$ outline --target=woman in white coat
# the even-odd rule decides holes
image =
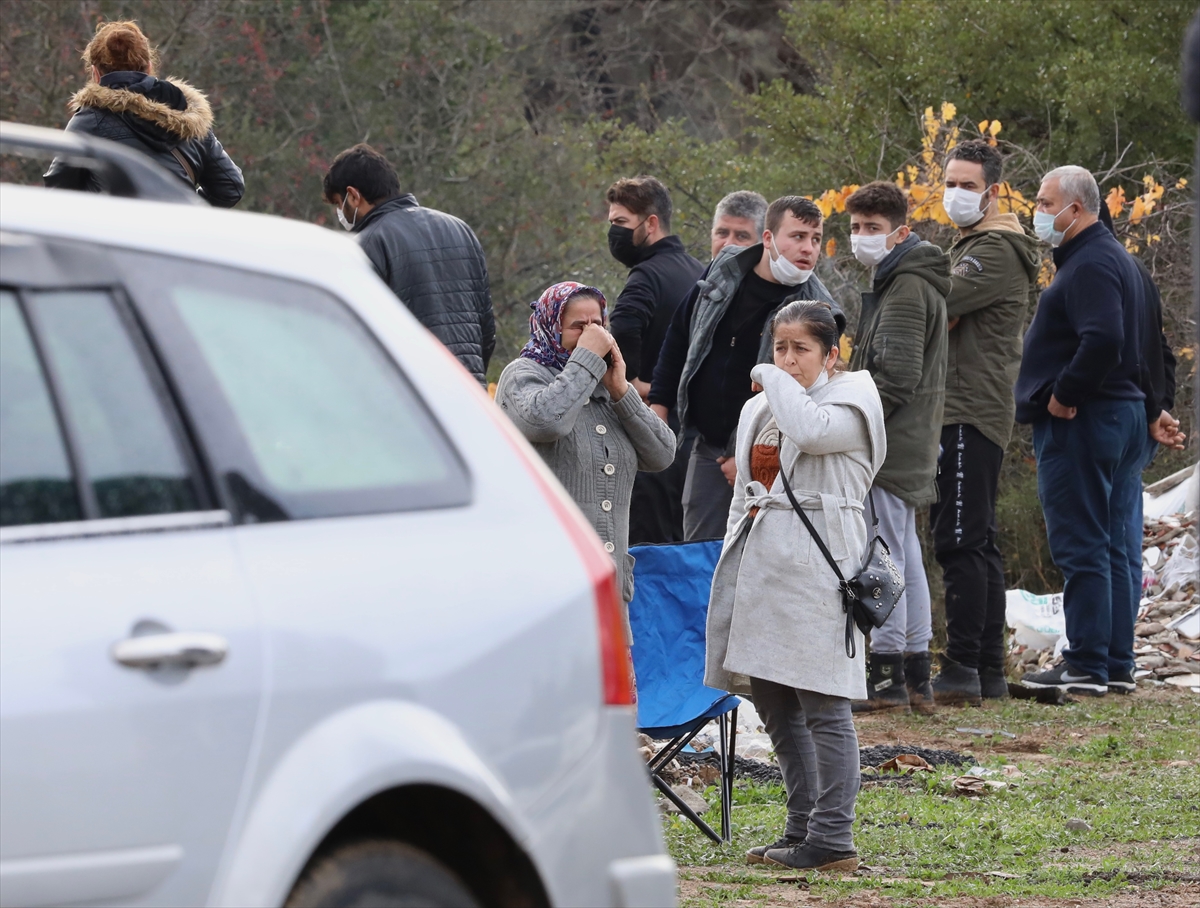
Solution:
[[[778,474],[784,468],[796,498],[848,578],[858,574],[869,545],[863,503],[886,453],[882,404],[869,373],[836,373],[838,329],[828,304],[798,300],[780,310],[771,323],[775,363],[755,366],[751,378],[765,391],[746,402],[738,424],[736,451],[737,476],[722,554],[714,576],[707,622],[706,685],[750,695],[774,746],[787,790],[788,818],[781,840],[749,851],[748,862],[781,864],[800,870],[846,870],[858,867],[851,831],[859,780],[858,746],[849,701],[866,697],[862,636],[855,627],[855,656],[847,653],[846,618],[836,576],[789,501]]]

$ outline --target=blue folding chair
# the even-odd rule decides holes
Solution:
[[[636,546],[629,551],[635,558],[635,595],[628,608],[634,644],[632,650],[637,688],[637,719],[639,731],[655,739],[670,742],[648,762],[653,783],[677,808],[715,842],[731,842],[731,806],[738,697],[703,685],[705,661],[705,627],[711,582],[722,545],[721,539],[677,544]],[[718,720],[720,747],[721,836],[717,833],[674,792],[660,774],[707,723]]]

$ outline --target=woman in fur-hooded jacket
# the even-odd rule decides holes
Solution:
[[[242,174],[213,133],[213,112],[204,94],[185,81],[155,78],[156,54],[135,22],[122,21],[101,23],[82,56],[91,73],[92,81],[72,97],[69,107],[74,114],[65,129],[117,142],[144,153],[181,179],[215,207],[233,207],[243,198],[245,186]],[[93,171],[72,166],[57,157],[44,176],[45,186],[98,192],[102,190],[101,178]]]

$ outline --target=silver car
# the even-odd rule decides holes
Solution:
[[[475,382],[395,299],[351,240],[310,224],[195,206],[4,185],[0,193],[0,897],[1,905],[673,905],[674,873],[634,738],[634,717],[611,561],[572,503]]]

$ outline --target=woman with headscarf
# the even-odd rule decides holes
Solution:
[[[636,472],[665,470],[675,458],[676,438],[667,425],[651,411],[626,381],[624,360],[606,325],[606,299],[598,289],[569,281],[550,286],[532,306],[529,341],[500,377],[495,401],[533,445],[591,523],[616,564],[622,600],[628,604],[633,592],[632,557],[628,555],[629,502]]]
[[[147,155],[182,180],[215,207],[231,208],[241,200],[245,189],[243,175],[214,135],[212,108],[204,94],[183,80],[156,78],[157,53],[135,21],[112,21],[101,23],[81,56],[92,80],[71,99],[72,117],[65,129],[69,132],[80,132],[119,143]],[[104,188],[102,175],[93,170],[74,166],[61,157],[54,160],[43,178],[47,187],[99,192]]]
[[[859,865],[851,834],[860,780],[859,753],[850,700],[865,698],[864,639],[845,614],[838,578],[793,506],[800,506],[847,578],[858,575],[869,547],[863,504],[887,452],[881,398],[869,373],[836,373],[839,331],[831,308],[824,302],[795,301],[780,309],[770,324],[774,364],[757,364],[750,375],[762,392],[743,405],[737,429],[736,482],[722,553],[713,579],[706,630],[706,685],[750,695],[775,749],[787,795],[787,823],[781,840],[749,850],[747,862],[784,865],[797,870],[853,870]]]

